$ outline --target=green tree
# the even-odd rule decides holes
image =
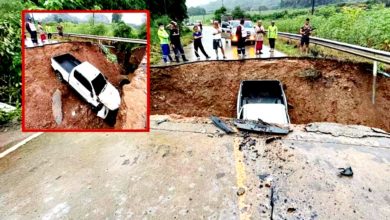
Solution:
[[[245,17],[244,11],[238,6],[237,7],[236,6],[232,12],[232,15],[234,19],[241,19]]]
[[[112,16],[112,23],[117,23],[121,21],[122,19],[122,14],[117,13],[113,13]]]
[[[19,104],[21,100],[21,50],[20,41],[21,31],[20,12],[23,8],[23,4],[21,2],[17,1],[0,0],[0,63],[1,61],[0,70],[0,101],[3,102],[15,105]]]
[[[161,16],[166,15],[170,18],[181,23],[184,19],[188,18],[187,13],[186,0],[151,0],[149,4],[149,9],[151,13],[152,18],[155,19]]]
[[[206,14],[206,10],[204,8],[200,7],[189,7],[187,11],[189,16],[200,15],[204,15]]]
[[[227,11],[227,9],[226,8],[222,6],[221,8],[217,9],[214,13],[214,20],[218,20],[219,21],[221,20],[221,16],[225,14]]]

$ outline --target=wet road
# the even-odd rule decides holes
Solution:
[[[179,121],[169,118],[167,122],[157,125],[165,116],[152,117],[152,133],[45,133],[0,160],[0,219],[389,219],[390,187],[388,176],[390,165],[389,136],[362,126],[344,126],[331,123],[313,124],[305,129],[301,126],[293,126],[290,134],[272,142],[268,136],[253,135],[245,145],[241,134],[233,135],[223,135],[206,119],[183,119]],[[353,166],[354,177],[341,177],[337,175],[338,167]]]
[[[287,55],[278,51],[271,53],[269,51],[270,48],[267,46],[263,46],[263,51],[262,49],[263,54],[259,56],[256,56],[255,51],[255,45],[251,45],[248,43],[246,47],[246,52],[247,56],[244,58],[252,58],[259,57],[263,58],[274,57],[282,57]],[[203,26],[203,37],[202,42],[206,52],[212,59],[216,59],[216,55],[213,49],[212,41],[212,32],[213,28],[210,26]],[[229,59],[239,59],[237,52],[237,47],[231,44],[230,40],[226,40],[228,41],[223,41],[223,46],[225,50],[226,58]],[[197,59],[194,52],[194,48],[193,43],[184,48],[187,58],[192,61]],[[199,51],[202,60],[205,58],[201,52]],[[220,50],[219,52],[219,57],[222,57]]]

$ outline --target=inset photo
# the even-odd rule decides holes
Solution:
[[[149,11],[34,11],[24,10],[22,14],[23,59],[22,84],[22,131],[149,131],[149,61],[148,57],[149,45]]]

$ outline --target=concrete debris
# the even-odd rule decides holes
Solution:
[[[340,176],[347,176],[351,177],[353,176],[353,172],[351,167],[346,167],[348,168],[339,168],[340,172],[339,173]]]
[[[57,125],[61,124],[63,118],[62,107],[62,99],[61,101],[62,96],[61,91],[58,89],[57,88],[52,97],[52,110],[54,119]]]
[[[241,196],[245,193],[245,189],[242,187],[240,187],[237,192],[238,197],[239,196]]]
[[[282,138],[280,137],[269,137],[271,138],[267,138],[265,142],[267,144],[271,143],[276,140],[280,140]]]
[[[159,125],[163,123],[168,121],[168,120],[166,117],[165,119],[158,120],[157,119],[156,124]]]
[[[223,121],[219,118],[215,116],[211,116],[210,118],[215,126],[219,128],[227,134],[230,134],[235,132]]]
[[[308,132],[316,132],[325,134],[329,134],[336,137],[340,137],[340,136],[352,138],[378,137],[390,138],[390,134],[380,129],[367,127],[366,126],[356,125],[349,125],[347,126],[335,123],[322,122],[320,123],[311,123],[307,125],[306,124],[305,130]]]

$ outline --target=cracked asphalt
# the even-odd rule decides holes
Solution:
[[[362,126],[348,126],[330,123],[315,123],[308,125],[293,125],[289,135],[274,139],[270,135],[247,134],[239,132],[232,135],[224,135],[206,118],[185,118],[179,119],[167,116],[152,116],[151,133],[45,133],[0,160],[0,216],[5,219],[212,219],[390,219],[390,180],[388,176],[390,169],[390,134]],[[340,177],[337,168],[351,166],[354,173],[353,177]],[[155,123],[163,119],[168,120],[160,124]]]

